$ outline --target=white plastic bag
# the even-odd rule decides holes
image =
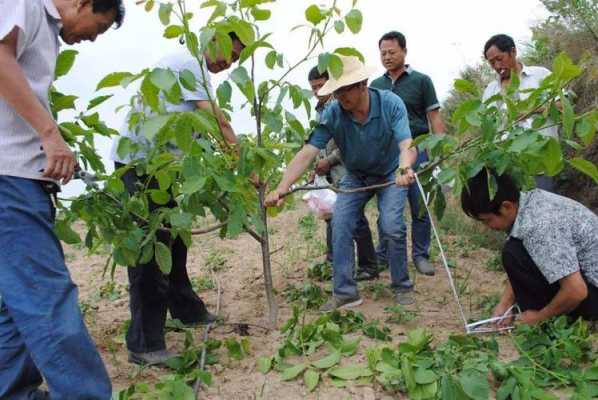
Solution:
[[[337,196],[335,192],[330,189],[322,189],[318,190],[314,190],[310,191],[303,196],[303,200],[307,202],[309,209],[321,219],[329,219],[332,215],[335,201]],[[324,177],[318,176],[316,175],[314,182],[315,187],[328,185],[328,183]]]

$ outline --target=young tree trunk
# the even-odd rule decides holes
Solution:
[[[266,208],[263,206],[264,202],[266,188],[265,185],[260,185],[259,194],[261,216],[264,228],[264,230],[261,234],[261,244],[264,282],[269,311],[269,321],[272,327],[275,327],[277,323],[278,308],[274,294],[273,287],[270,250]]]

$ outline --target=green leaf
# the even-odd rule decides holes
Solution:
[[[446,375],[442,377],[441,384],[441,393],[440,398],[443,400],[458,400],[457,393],[457,387],[452,377]]]
[[[168,192],[160,190],[152,190],[150,194],[150,196],[153,202],[159,205],[163,205],[167,204],[170,200],[170,196]]]
[[[589,146],[593,141],[596,134],[596,124],[589,118],[582,118],[575,126],[576,135],[581,139],[585,146]]]
[[[563,133],[565,137],[569,139],[572,137],[574,124],[575,124],[575,114],[572,106],[570,102],[566,96],[561,96],[561,102],[563,109],[562,113],[563,129]]]
[[[167,171],[161,170],[163,171],[158,171],[155,176],[158,181],[160,189],[160,190],[165,191],[169,189],[172,183],[172,180],[170,175]]]
[[[567,161],[568,163],[578,170],[592,178],[597,185],[598,183],[598,169],[595,164],[590,161],[579,158],[575,158]]]
[[[350,31],[354,34],[358,33],[361,30],[363,19],[362,13],[358,10],[357,9],[353,9],[345,16],[345,20],[346,24]]]
[[[68,244],[76,244],[81,243],[81,239],[78,233],[74,231],[71,227],[69,222],[65,220],[56,220],[54,227],[54,230],[58,238],[62,241]]]
[[[167,124],[171,117],[167,115],[157,115],[145,121],[142,128],[143,133],[145,137],[149,140],[153,140],[157,133]]]
[[[200,42],[201,50],[204,51],[210,43],[214,37],[217,31],[213,28],[209,28],[205,27],[207,28],[202,29],[200,33]]]
[[[125,188],[124,184],[122,180],[114,176],[107,181],[107,187],[111,192],[119,194],[124,192]]]
[[[354,48],[350,47],[342,47],[334,50],[334,53],[346,56],[354,56],[360,59],[363,64],[365,61],[364,57],[359,51]]]
[[[164,31],[164,32],[163,36],[168,39],[177,38],[183,35],[184,33],[184,29],[182,26],[178,25],[169,25]]]
[[[239,88],[249,102],[252,103],[255,95],[252,81],[251,81],[246,69],[242,66],[235,69],[231,74],[231,78]]]
[[[230,357],[236,359],[236,360],[240,360],[244,358],[246,354],[240,342],[233,338],[227,338],[224,343],[228,350],[228,353]]]
[[[292,366],[287,368],[283,370],[282,374],[282,378],[285,382],[286,381],[294,379],[302,373],[307,367],[305,364],[300,364],[298,365]]]
[[[225,81],[224,81],[218,87],[216,92],[218,100],[219,105],[223,108],[227,105],[228,105],[231,99],[232,95],[232,88],[229,82]]]
[[[145,5],[145,11],[147,12],[151,11],[155,3],[155,1],[153,0],[147,0],[147,1]]]
[[[264,21],[270,19],[271,15],[271,11],[270,10],[260,9],[256,7],[252,7],[254,8],[251,8],[251,13],[255,20],[258,21]]]
[[[268,52],[265,58],[265,62],[267,67],[270,69],[274,69],[277,59],[277,53],[275,50],[271,50],[273,51]]]
[[[465,370],[460,373],[459,377],[459,381],[461,385],[463,390],[471,399],[476,400],[487,400],[489,395],[489,385],[488,380],[486,376],[474,370]]]
[[[166,26],[170,24],[170,17],[173,10],[173,5],[169,3],[162,3],[160,4],[159,13],[159,18],[162,24]]]
[[[435,372],[429,369],[419,368],[415,371],[414,378],[417,384],[427,384],[432,383],[438,380],[438,377]]]
[[[496,393],[496,399],[499,400],[505,400],[509,398],[513,392],[517,384],[517,380],[513,377],[509,378],[509,379],[502,383]]]
[[[334,352],[327,356],[317,361],[313,362],[312,361],[312,366],[319,369],[327,369],[332,367],[337,364],[340,360],[341,356],[340,352],[336,351],[334,351]]]
[[[585,380],[592,381],[598,381],[598,366],[594,366],[583,371],[583,376]]]
[[[317,25],[327,17],[323,14],[321,9],[316,5],[310,5],[305,11],[305,16],[306,20],[314,25]]]
[[[184,182],[183,187],[182,185],[181,193],[185,194],[190,195],[199,191],[202,189],[207,181],[207,177],[192,177]]]
[[[344,341],[340,344],[339,349],[344,356],[351,356],[355,354],[358,348],[361,341],[361,337],[357,337],[356,339]]]
[[[331,53],[325,52],[326,53],[321,53],[318,57],[318,70],[321,74],[322,73],[328,70],[331,56]]]
[[[77,96],[67,95],[63,95],[58,93],[54,93],[52,97],[52,110],[57,113],[64,110],[69,109],[75,109],[75,101],[77,100]]]
[[[191,229],[193,220],[193,215],[185,212],[180,212],[182,213],[171,214],[170,221],[171,225],[177,229],[182,230],[186,230]]]
[[[337,20],[334,24],[335,31],[339,34],[341,34],[344,32],[345,26],[344,22],[341,20]]]
[[[155,257],[161,271],[166,275],[170,274],[172,267],[172,257],[170,249],[164,243],[160,242],[156,242],[154,250],[155,250]]]
[[[56,61],[55,72],[55,80],[67,74],[71,69],[74,64],[78,51],[74,50],[63,50],[59,55]]]
[[[317,386],[320,378],[320,374],[317,372],[310,369],[309,369],[305,371],[303,378],[304,378],[304,382],[310,392],[312,392]]]
[[[134,75],[128,72],[116,72],[109,74],[102,79],[97,85],[96,90],[97,91],[103,88],[113,87],[121,85],[122,81],[128,78],[132,78]]]
[[[113,97],[113,95],[106,95],[104,96],[99,96],[91,100],[88,105],[87,110],[88,111],[98,106],[103,103],[107,100]]]
[[[160,89],[166,92],[170,91],[173,86],[177,83],[176,77],[172,71],[166,69],[160,68],[156,68],[150,72],[150,79],[153,84]]]
[[[556,75],[560,80],[567,81],[576,77],[580,75],[582,71],[579,67],[574,64],[569,56],[565,52],[561,52],[554,60],[552,70],[554,75]]]
[[[160,105],[159,90],[151,81],[149,75],[143,79],[141,86],[141,91],[143,98],[143,102],[151,108],[153,112],[158,112],[159,106]]]
[[[341,59],[337,56],[333,54],[331,54],[329,60],[328,69],[333,77],[336,79],[340,78],[342,74],[343,70],[343,63]]]
[[[554,176],[562,170],[564,164],[561,146],[558,140],[554,138],[550,138],[544,147],[542,160],[546,171],[546,174],[550,176]]]
[[[272,357],[261,357],[257,359],[258,370],[263,374],[267,374],[270,370],[272,366]]]
[[[363,376],[369,376],[373,373],[366,367],[362,366],[349,366],[347,367],[337,367],[329,371],[328,370],[328,374],[334,377],[345,380],[354,380]]]
[[[179,80],[184,88],[189,91],[195,91],[197,88],[197,83],[195,75],[194,75],[190,70],[186,69],[179,73]]]
[[[233,29],[241,41],[245,46],[250,46],[255,40],[255,32],[252,25],[245,21],[240,20],[235,24],[233,25]]]
[[[473,83],[470,81],[462,79],[456,79],[454,82],[454,86],[457,91],[463,93],[469,93],[478,96],[479,94],[479,90],[477,86]]]

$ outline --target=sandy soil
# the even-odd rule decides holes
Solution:
[[[106,363],[115,388],[121,389],[137,382],[154,382],[168,371],[158,368],[141,368],[128,363],[122,328],[129,318],[126,269],[117,267],[113,283],[108,274],[102,276],[107,255],[88,255],[79,248],[65,245],[65,253],[73,278],[80,288],[80,299],[90,331],[97,344]],[[215,234],[197,237],[190,251],[188,270],[194,279],[209,277],[206,265],[211,265],[222,288],[221,314],[230,322],[243,322],[267,327],[267,308],[263,286],[260,246],[246,234],[235,240],[222,240]],[[214,383],[206,392],[205,399],[380,399],[397,398],[394,394],[386,393],[379,387],[352,386],[340,389],[325,381],[321,383],[315,393],[309,393],[301,381],[283,382],[276,371],[264,376],[257,370],[255,361],[259,356],[271,356],[282,342],[279,330],[264,331],[253,327],[249,336],[251,355],[240,361],[230,360],[223,349],[220,364],[209,367],[214,377]],[[301,204],[296,209],[286,212],[271,221],[273,260],[273,273],[279,308],[279,329],[290,316],[290,308],[281,292],[289,285],[299,285],[306,281],[306,268],[321,258],[323,248],[324,224],[317,220],[316,239],[306,239],[299,226],[298,220],[308,213]],[[444,270],[440,266],[440,260],[436,257],[437,273],[431,278],[411,272],[416,284],[416,318],[405,325],[387,324],[392,329],[393,345],[402,342],[406,331],[419,327],[428,328],[439,341],[463,330]],[[463,239],[444,234],[442,238],[448,258],[456,265],[453,270],[458,284],[465,287],[462,299],[467,314],[476,319],[480,315],[479,304],[484,297],[499,294],[502,287],[503,275],[489,271],[485,263],[495,255],[488,250],[471,248]],[[373,292],[362,287],[364,304],[357,308],[370,320],[385,320],[384,307],[394,304],[390,292],[375,301]],[[377,344],[364,336],[360,348],[355,356],[343,360],[343,364],[365,363],[365,348]],[[182,350],[184,337],[182,333],[170,332],[167,336],[168,347],[174,350]],[[217,294],[215,289],[206,289],[198,292],[212,311],[216,308]],[[234,334],[224,326],[211,333],[212,338],[222,339]],[[196,343],[200,343],[203,336],[203,327],[194,330]],[[387,271],[377,281],[386,285],[390,282]],[[512,350],[505,346],[504,357],[512,357]]]

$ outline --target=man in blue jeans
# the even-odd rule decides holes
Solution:
[[[324,96],[332,92],[336,99],[323,112],[318,125],[314,130],[306,145],[298,152],[288,166],[279,185],[266,197],[266,206],[282,205],[283,195],[288,192],[291,184],[301,177],[320,151],[333,137],[339,149],[348,173],[340,182],[340,187],[348,192],[339,193],[333,214],[333,298],[322,307],[321,312],[358,305],[362,303],[354,276],[355,270],[353,239],[359,217],[368,201],[377,195],[383,239],[388,247],[391,273],[391,286],[395,289],[397,302],[403,304],[413,303],[413,284],[408,275],[406,250],[399,245],[405,237],[406,230],[402,217],[408,185],[414,182],[415,176],[412,169],[417,154],[411,147],[412,142],[405,105],[393,92],[367,88],[367,82],[372,70],[362,64],[358,58],[342,56],[343,74],[337,79],[331,77],[317,94]],[[365,191],[351,191],[362,187],[391,182],[387,186]]]
[[[49,89],[54,77],[54,71],[59,48],[59,37],[68,44],[94,39],[113,25],[121,25],[124,14],[122,0],[0,0],[0,297],[0,399],[20,400],[25,399],[110,399],[112,395],[110,380],[98,352],[85,326],[79,309],[77,288],[71,279],[65,263],[61,245],[53,230],[55,210],[51,197],[58,191],[58,183],[71,180],[76,162],[75,157],[62,138],[57,125],[51,116],[49,104]],[[50,392],[39,390],[43,378]]]
[[[368,221],[363,214],[357,224],[355,240],[359,270],[355,280],[371,280],[378,278],[377,258]],[[328,181],[335,186],[338,186],[342,178],[346,175],[347,171],[342,161],[339,149],[332,138],[327,144],[325,149],[321,150],[316,159],[314,174],[321,176],[325,176]],[[318,92],[323,86],[329,78],[327,70],[320,74],[316,65],[309,72],[308,79],[312,92],[318,100],[316,107],[317,116],[319,121],[320,115],[328,104],[334,100],[332,93],[325,96],[318,96]],[[326,262],[333,262],[332,217],[326,218],[326,241],[327,247]]]
[[[410,65],[404,63],[407,53],[406,38],[401,32],[392,31],[383,35],[379,41],[380,59],[387,72],[382,76],[372,81],[371,87],[394,92],[404,101],[408,112],[410,129],[414,139],[431,131],[436,134],[445,133],[445,126],[440,115],[440,106],[433,83],[430,77],[413,69]],[[429,260],[429,250],[431,238],[431,224],[428,215],[420,205],[422,200],[417,184],[411,184],[408,191],[408,197],[412,220],[412,256],[416,269],[424,275],[434,275],[434,267]],[[382,241],[377,248],[378,263],[384,265],[388,263],[387,251]],[[416,171],[421,164],[428,161],[427,153],[420,150],[414,167]],[[406,241],[402,244],[406,246]]]

